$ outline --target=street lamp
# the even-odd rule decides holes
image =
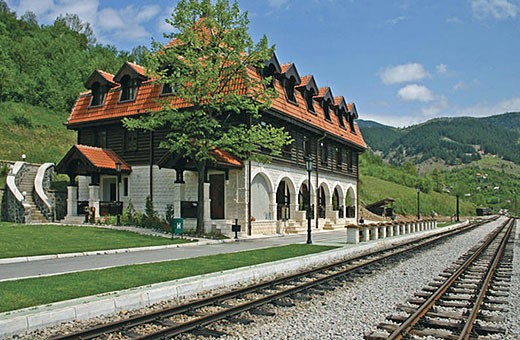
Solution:
[[[456,197],[456,222],[460,222],[460,218],[459,201],[459,195],[457,192]]]
[[[118,160],[115,165],[116,165],[117,179],[117,200],[116,205],[118,210],[117,211],[117,224],[119,227],[120,223],[120,191],[121,171],[121,162]]]
[[[416,188],[417,194],[417,219],[420,220],[420,188],[418,184]]]
[[[312,157],[308,156],[306,157],[305,158],[305,164],[306,170],[308,174],[308,185],[307,206],[307,244],[312,244],[311,235],[311,218],[312,220],[311,212],[312,214],[311,207],[311,199],[310,195],[311,191],[311,174],[313,167],[313,162]]]

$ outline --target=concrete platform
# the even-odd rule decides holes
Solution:
[[[374,250],[383,249],[395,244],[434,234],[443,233],[468,223],[464,222],[450,227],[435,229],[383,239],[369,241],[357,244],[347,244],[346,231],[317,232],[312,235],[314,244],[331,245],[339,246],[340,248],[326,252],[247,267],[155,284],[119,291],[8,312],[0,314],[0,338],[75,320],[82,320],[101,315],[112,314],[122,310],[129,310],[147,306],[168,299],[191,296],[203,291],[217,289],[254,280],[259,280],[266,276],[286,274],[297,271],[303,268],[341,260]],[[131,253],[143,261],[157,255],[153,253],[160,252],[161,261],[191,257],[263,248],[295,243],[304,243],[307,235],[291,235],[288,236],[214,244],[204,246],[166,249]],[[73,261],[77,272],[85,259],[94,259],[99,264],[100,257],[108,257],[113,260],[113,256],[130,255],[127,253],[44,260],[21,263],[0,265],[0,272],[8,265],[18,266],[32,263],[42,268],[56,261]],[[165,257],[161,251],[174,252]]]

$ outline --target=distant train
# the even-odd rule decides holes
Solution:
[[[477,216],[491,215],[492,213],[492,209],[488,207],[480,207],[482,208],[477,208],[476,211]]]

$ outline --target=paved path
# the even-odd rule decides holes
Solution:
[[[0,281],[12,280],[30,277],[48,276],[57,274],[129,265],[173,260],[241,251],[299,243],[305,243],[307,236],[303,234],[274,237],[243,239],[238,242],[223,242],[201,245],[189,244],[185,246],[173,247],[158,247],[159,249],[122,253],[60,258],[16,263],[0,264]],[[332,244],[347,247],[345,230],[326,231],[314,232],[312,236],[314,244]]]

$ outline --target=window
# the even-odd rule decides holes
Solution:
[[[311,142],[309,137],[304,136],[303,140],[303,144],[304,156],[306,157],[311,156],[312,149],[311,148]]]
[[[341,148],[337,147],[335,148],[336,160],[336,167],[337,169],[341,169],[342,168],[343,158],[343,151]]]
[[[344,116],[342,112],[338,109],[336,109],[336,113],[340,126],[345,129],[346,128],[344,120]]]
[[[355,132],[354,123],[354,119],[352,115],[348,115],[348,121],[351,132]]]
[[[306,105],[309,112],[314,113],[315,113],[314,105],[313,101],[314,91],[312,88],[310,91],[305,91],[304,95],[305,97]]]
[[[347,151],[347,161],[348,171],[351,172],[353,171],[353,154],[351,150]]]
[[[127,177],[126,176],[123,180],[123,196],[128,196],[129,192],[129,178]]]
[[[92,96],[90,104],[91,107],[95,106],[99,106],[104,104],[106,93],[106,88],[105,86],[101,86],[99,82],[95,82],[92,86]]]
[[[291,159],[292,157],[292,143],[286,145],[284,145],[282,151],[282,156],[286,158]]]
[[[121,80],[121,91],[120,102],[127,101],[135,100],[136,95],[137,91],[138,83],[137,79],[131,79],[129,75],[125,75]]]
[[[262,74],[263,72],[263,77],[266,78],[270,77],[270,79],[268,83],[267,82],[267,87],[274,89],[275,87],[275,78],[274,73],[275,75],[275,69],[273,65],[272,64],[268,67],[264,68]]]
[[[127,131],[129,130],[125,131],[125,151],[137,151],[138,147],[138,132],[137,130]]]
[[[290,79],[284,79],[284,88],[287,100],[292,103],[295,104],[296,104],[295,90],[294,88],[295,84],[295,80],[292,76]]]
[[[160,95],[166,95],[173,94],[173,90],[170,84],[164,83],[162,86]]]
[[[98,130],[96,134],[96,146],[100,147],[101,148],[106,148],[107,146],[107,134],[106,130]]]
[[[328,145],[322,142],[320,142],[320,160],[322,165],[327,165],[328,163]]]
[[[329,101],[327,100],[323,100],[323,110],[325,118],[327,121],[331,121],[331,119],[329,109]]]

